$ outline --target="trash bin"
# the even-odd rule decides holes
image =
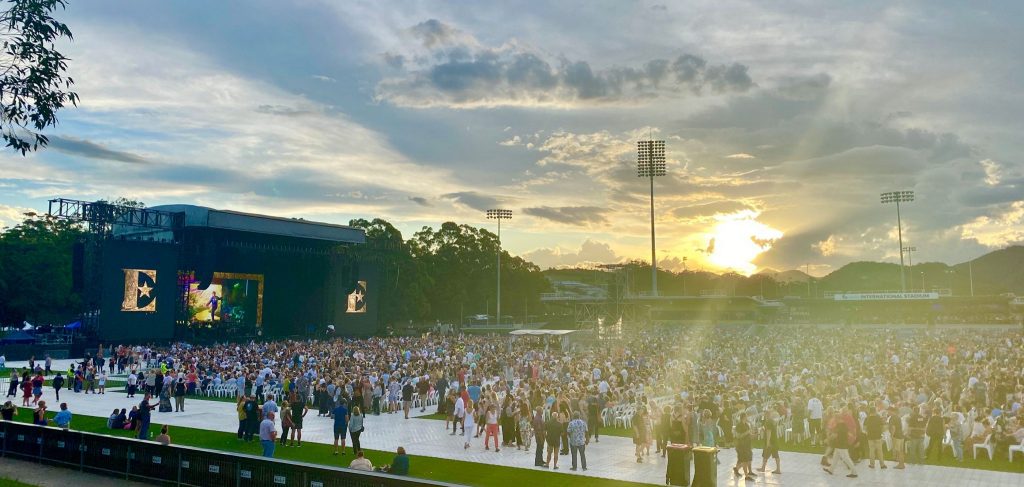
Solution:
[[[691,446],[684,444],[669,444],[667,447],[667,459],[666,484],[673,486],[690,486],[690,480]]]
[[[694,471],[693,481],[690,487],[716,487],[718,475],[717,472],[717,453],[718,449],[713,447],[700,447],[692,448]]]

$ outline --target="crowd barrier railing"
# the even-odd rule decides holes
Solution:
[[[178,445],[165,446],[153,442],[0,420],[0,456],[67,468],[124,479],[169,486],[302,487],[451,487],[457,485],[408,477],[260,457]]]

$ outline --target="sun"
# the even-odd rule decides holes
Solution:
[[[784,236],[782,232],[756,220],[760,213],[752,210],[745,210],[736,213],[716,216],[718,222],[709,234],[709,242],[707,251],[708,261],[712,264],[721,268],[735,271],[748,276],[754,273],[758,267],[752,262],[757,256],[771,248],[774,242]]]

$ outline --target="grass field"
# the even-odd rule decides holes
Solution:
[[[554,485],[570,487],[596,486],[601,487],[638,487],[645,484],[617,481],[538,470],[525,469],[411,455],[411,472],[413,476],[432,480],[480,486],[507,486],[512,482],[537,485]],[[263,452],[258,442],[245,443],[237,439],[235,434],[172,426],[169,433],[174,444],[255,455],[259,455]],[[275,453],[276,458],[338,467],[347,466],[353,458],[351,448],[345,456],[332,456],[333,449],[331,445],[307,443],[300,447],[278,447]],[[78,415],[74,415],[71,429],[114,436],[131,436],[130,432],[106,429],[106,418]],[[374,465],[389,464],[395,453],[387,451],[364,450],[365,455]],[[31,422],[31,409],[21,408],[15,421]],[[159,432],[161,424],[152,423],[150,431]]]
[[[29,484],[8,478],[4,477],[0,477],[0,487],[37,487],[33,484]]]

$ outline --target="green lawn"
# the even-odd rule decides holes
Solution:
[[[999,455],[1005,455],[1005,450],[996,451],[996,459],[991,461],[983,454],[979,453],[979,459],[971,458],[971,451],[964,450],[964,462],[958,462],[953,459],[948,448],[939,461],[932,460],[925,463],[932,465],[1020,473],[1024,473],[1024,455],[1017,454],[1015,462],[1011,464],[1006,458]],[[810,453],[820,455],[824,454],[824,448],[783,442],[780,450],[784,452]],[[612,436],[632,438],[632,430],[619,427],[602,427],[599,432],[601,436]],[[430,415],[420,416],[415,419],[445,420],[445,415],[435,413]],[[754,448],[759,449],[763,447],[763,442],[753,441]],[[756,453],[754,457],[761,458]],[[891,459],[891,454],[887,458]]]
[[[537,469],[526,469],[411,455],[411,470],[414,476],[427,479],[478,486],[508,486],[510,481],[542,485],[556,485],[569,487],[604,486],[640,487],[644,484],[566,474]],[[173,443],[223,451],[260,455],[262,451],[258,442],[245,443],[238,440],[234,434],[173,426],[169,430]],[[278,447],[275,453],[276,458],[332,466],[347,466],[353,458],[350,447],[347,455],[336,457],[332,455],[333,446],[306,442],[302,447]],[[78,415],[74,415],[71,429],[114,436],[130,436],[130,432],[110,430],[106,428],[106,418]],[[394,452],[364,450],[365,455],[375,465],[390,463]],[[16,421],[27,422],[31,421],[31,409],[21,408]],[[158,433],[161,425],[154,423],[149,430]],[[524,466],[533,458],[524,454]]]
[[[12,479],[4,477],[0,477],[0,487],[38,487],[33,484],[29,484]]]

